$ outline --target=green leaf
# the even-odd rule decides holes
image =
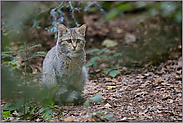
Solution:
[[[36,105],[35,107],[33,107],[30,111],[30,115],[34,112],[37,107]]]
[[[43,107],[39,110],[39,114],[40,113],[44,112],[47,108],[48,107]]]
[[[116,9],[112,9],[111,11],[106,14],[106,19],[109,20],[110,20],[116,17],[119,13],[120,12]]]
[[[122,68],[120,67],[114,67],[113,70],[116,69]]]
[[[50,91],[54,91],[55,89],[59,87],[59,85],[55,85],[57,86],[53,86],[50,90]]]
[[[8,46],[4,47],[8,50],[10,51],[8,52],[15,53],[16,53],[16,50]]]
[[[12,58],[14,57],[9,53],[5,52],[1,52],[1,55],[2,59],[9,57]]]
[[[93,67],[97,66],[103,63],[104,62],[95,62],[93,65]]]
[[[92,100],[96,102],[100,102],[101,104],[102,100],[102,94],[99,94],[95,95],[96,96],[89,98]]]
[[[102,112],[94,112],[97,114],[104,115],[105,112],[104,111]]]
[[[182,9],[179,9],[176,13],[174,19],[175,17],[175,21],[179,23],[182,22]]]
[[[58,109],[54,107],[53,108],[54,110],[58,112],[62,115],[63,115],[61,111]]]
[[[100,50],[96,48],[97,49],[93,49],[87,52],[87,53],[91,53],[100,51]]]
[[[39,51],[36,53],[36,57],[37,56],[45,57],[47,53],[48,52],[43,51]]]
[[[24,107],[23,106],[19,108],[21,109],[18,109],[18,113],[22,116],[24,115]],[[25,106],[25,113],[26,115],[29,110],[29,107],[27,106]]]
[[[117,53],[112,56],[116,57],[121,56],[124,54],[120,53]]]
[[[42,51],[38,51],[40,52],[37,52],[30,56],[28,59],[32,59],[38,57],[38,56],[45,57],[46,56],[46,52]]]
[[[53,105],[53,103],[51,99],[49,98],[44,98],[41,100],[43,106],[44,105]]]
[[[84,105],[87,109],[89,105],[89,100],[86,100],[84,103]]]
[[[17,101],[15,105],[17,109],[19,109],[23,106],[24,102],[24,99],[19,100],[18,103]]]
[[[48,119],[52,118],[53,112],[50,108],[48,108],[43,112],[42,111],[41,115],[44,120],[50,120]]]
[[[97,55],[101,54],[102,53],[109,48],[103,48],[102,50],[97,53]]]
[[[101,118],[101,119],[113,117],[115,115],[113,114],[109,114],[107,115],[99,117]]]
[[[11,61],[10,60],[9,64],[13,64],[11,65],[15,67],[16,66],[20,67],[20,63],[19,65],[16,61],[15,63],[15,60]]]
[[[17,109],[16,106],[11,103],[9,103],[5,105],[3,109],[4,110],[8,110],[13,111]]]
[[[52,100],[54,96],[52,93],[49,93],[49,94],[48,98]]]
[[[12,104],[13,103],[8,103],[1,109],[5,110],[9,110],[9,108]]]
[[[114,116],[113,112],[112,114],[109,114],[104,116],[105,118],[109,118]]]
[[[95,63],[90,62],[86,64],[85,67],[88,67],[93,65]]]
[[[4,116],[2,117],[9,117],[9,116],[11,112],[9,111],[4,111],[2,115]]]
[[[114,70],[109,73],[109,74],[111,77],[115,77],[117,74],[117,70]]]
[[[23,52],[25,50],[22,48],[17,51],[19,52]]]
[[[113,69],[107,68],[108,69],[104,70],[104,73],[106,73],[112,70]]]
[[[28,50],[29,50],[33,49],[37,47],[41,47],[41,44],[36,44],[32,46],[27,49]]]
[[[49,90],[43,89],[45,90],[41,90],[38,94],[38,98],[43,98],[48,97],[49,92],[47,91]]]
[[[94,63],[96,60],[100,58],[100,56],[94,56],[96,57],[91,58],[90,62]]]
[[[101,58],[109,58],[109,56],[101,56]]]
[[[114,18],[118,15],[123,11],[127,11],[133,8],[133,5],[130,3],[121,3],[123,4],[119,4],[119,6],[118,6],[110,11],[110,12],[107,13],[106,16],[107,19],[110,20]]]

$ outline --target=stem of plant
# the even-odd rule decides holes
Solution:
[[[24,59],[25,63],[24,74],[24,83],[26,87],[26,62],[27,58],[26,55],[27,51],[26,42],[24,45],[24,52],[25,54]],[[24,109],[24,121],[26,118],[25,111],[26,97],[26,92],[24,90],[24,107],[23,105]]]

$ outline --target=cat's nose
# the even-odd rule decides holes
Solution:
[[[73,46],[74,50],[76,49],[76,46]]]
[[[76,43],[72,43],[74,44],[72,45],[75,50],[77,46]]]

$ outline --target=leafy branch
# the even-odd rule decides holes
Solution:
[[[93,49],[87,52],[88,53],[93,53],[98,52],[95,54],[97,55],[93,57],[89,60],[91,61],[89,62],[84,66],[87,67],[95,67],[103,63],[108,63],[108,67],[109,65],[110,67],[105,69],[104,72],[104,73],[108,73],[109,71],[109,76],[114,77],[116,77],[117,73],[117,69],[119,69],[122,67],[115,67],[112,65],[111,64],[111,63],[114,59],[123,55],[122,53],[116,53],[113,55],[112,56],[102,55],[107,49],[108,51],[108,48],[106,48],[100,49],[102,50],[95,48],[97,49]]]

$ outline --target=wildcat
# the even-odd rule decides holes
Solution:
[[[88,76],[86,69],[84,65],[86,61],[86,54],[84,50],[85,44],[86,43],[85,38],[86,24],[83,24],[81,27],[77,28],[67,28],[62,24],[61,23],[58,27],[58,37],[56,45],[49,51],[48,52],[43,62],[43,78],[42,82],[45,88],[50,89],[55,86],[59,86],[52,92],[54,96],[53,100],[55,104],[64,104],[62,105],[69,104],[77,104],[81,103],[82,99],[81,93],[87,80]]]

